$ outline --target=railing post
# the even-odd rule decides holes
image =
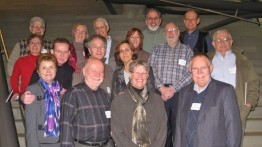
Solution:
[[[17,134],[16,129],[13,113],[11,103],[9,100],[6,104],[5,99],[7,98],[9,91],[8,93],[8,88],[5,71],[2,55],[1,53],[0,56],[0,129],[1,127],[0,136],[0,146],[3,147],[19,147],[19,143]]]

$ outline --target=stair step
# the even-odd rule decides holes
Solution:
[[[251,111],[248,117],[248,119],[257,118],[258,118],[262,119],[262,107],[261,106],[257,106],[254,111]]]
[[[18,135],[18,139],[20,147],[26,147],[25,135]]]
[[[22,120],[17,120],[15,121],[16,129],[18,134],[25,134],[25,128]]]
[[[15,121],[18,120],[22,120],[21,112],[19,108],[16,108],[14,107],[12,108]]]
[[[243,147],[261,147],[262,143],[262,132],[253,133],[253,132],[251,133],[245,133],[244,139],[243,142]]]
[[[262,119],[260,118],[256,118],[252,119],[248,119],[247,122],[246,128],[245,132],[262,132]]]

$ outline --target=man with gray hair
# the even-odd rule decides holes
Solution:
[[[189,84],[192,80],[191,75],[188,68],[189,66],[189,61],[193,55],[193,52],[190,47],[180,43],[179,39],[180,31],[178,26],[174,22],[170,22],[165,25],[164,30],[164,34],[166,39],[166,43],[160,44],[155,46],[151,55],[149,59],[149,63],[153,70],[155,81],[155,86],[158,90],[160,94],[163,101],[164,101],[167,114],[168,118],[168,130],[167,141],[165,147],[172,147],[172,136],[175,132],[176,109],[178,101],[178,93],[180,89]]]
[[[106,40],[107,41],[106,48],[106,52],[104,58],[104,63],[109,65],[113,70],[113,71],[115,70],[117,65],[116,64],[114,56],[115,52],[115,49],[118,43],[117,41],[113,40],[109,34],[109,32],[110,28],[108,23],[106,19],[104,18],[96,18],[93,22],[93,26],[95,31],[97,35],[99,35],[103,36]]]
[[[143,45],[143,50],[148,51],[146,52],[152,53],[153,49],[154,46],[163,43],[165,43],[165,38],[163,34],[163,30],[160,26],[160,25],[162,21],[161,14],[157,9],[151,8],[147,10],[145,18],[145,22],[147,26],[147,29],[143,30],[143,32],[142,32],[144,36]]]
[[[14,65],[16,61],[19,57],[28,55],[29,54],[29,50],[27,48],[27,38],[26,38],[17,42],[14,47],[10,55],[7,66],[8,75],[11,76],[13,69]],[[42,36],[44,36],[45,28],[45,22],[43,18],[39,17],[32,17],[29,22],[29,30],[31,34],[36,34]],[[49,51],[52,47],[52,46],[51,42],[45,39],[43,39],[44,47],[41,52],[49,52]]]
[[[235,88],[241,118],[243,130],[244,131],[246,124],[246,120],[250,112],[250,111],[254,109],[257,103],[259,96],[259,78],[251,62],[242,54],[242,50],[236,49],[232,49],[233,40],[231,34],[225,29],[221,29],[216,31],[213,35],[213,41],[212,43],[216,52],[211,52],[208,54],[214,66],[214,69],[211,75],[214,79],[230,84]]]

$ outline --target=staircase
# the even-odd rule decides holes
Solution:
[[[262,145],[262,93],[261,95],[262,89],[262,60],[261,53],[262,55],[262,50],[255,51],[253,50],[248,50],[250,51],[246,51],[245,55],[249,57],[249,58],[253,63],[253,64],[256,68],[256,70],[260,78],[260,98],[258,102],[258,104],[254,111],[252,111],[248,117],[247,126],[245,132],[244,143],[244,147],[261,147]]]
[[[137,27],[141,29],[145,28],[144,20],[144,16],[138,16],[135,18],[127,18],[123,15],[93,15],[89,16],[79,15],[65,15],[61,14],[57,15],[47,15],[47,13],[44,17],[47,23],[47,27],[46,38],[52,40],[59,36],[63,36],[69,39],[71,38],[71,28],[75,22],[83,22],[88,25],[89,33],[90,35],[94,34],[92,22],[96,17],[106,17],[111,27],[110,35],[117,40],[123,40],[127,31],[130,27]],[[245,50],[245,55],[253,62],[260,77],[260,81],[262,81],[262,35],[262,29],[255,25],[244,22],[236,22],[238,23],[231,24],[224,27],[230,31],[234,39],[234,46],[239,47]],[[10,52],[15,42],[20,39],[25,37],[28,33],[28,21],[31,17],[30,15],[22,16],[21,14],[18,16],[13,15],[11,16],[3,16],[2,17],[0,13],[1,20],[0,25],[3,32],[8,50]],[[258,104],[255,110],[251,112],[248,118],[247,125],[243,142],[245,147],[262,147],[262,97],[260,93],[260,99]],[[13,101],[12,103],[13,107],[13,112],[15,117],[18,136],[21,147],[25,147],[25,130],[23,125],[18,103]],[[167,15],[163,15],[163,24],[170,21],[175,21],[181,28],[179,29],[184,30],[182,21],[183,17],[181,16]],[[201,26],[205,26],[224,18],[217,16],[201,16]],[[262,93],[262,83],[260,86],[260,90]],[[211,30],[210,34],[214,33]]]

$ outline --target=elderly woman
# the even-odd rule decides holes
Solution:
[[[34,34],[29,37],[27,42],[28,46],[28,50],[30,51],[29,55],[22,57],[19,58],[16,62],[11,76],[10,79],[11,86],[13,90],[13,94],[14,93],[12,97],[13,100],[18,100],[19,96],[24,93],[26,88],[28,85],[30,81],[31,76],[35,68],[37,59],[41,53],[41,49],[43,48],[43,41],[41,36]],[[19,83],[20,81],[20,85]]]
[[[111,105],[111,124],[112,136],[114,140],[117,147],[164,147],[166,141],[167,129],[166,125],[167,121],[167,118],[165,109],[164,104],[159,95],[148,91],[146,84],[149,76],[149,65],[144,61],[140,60],[136,60],[129,64],[130,81],[127,86],[127,89],[121,94],[115,97]]]
[[[71,53],[69,58],[70,64],[76,71],[80,71],[80,70],[83,66],[85,63],[85,59],[87,59],[89,54],[88,50],[85,46],[85,42],[89,36],[87,27],[85,24],[81,23],[78,23],[74,25],[72,29],[73,42],[70,45],[70,53]]]
[[[27,91],[30,91],[31,95],[35,95],[36,99],[33,103],[25,106],[25,112],[26,134],[26,141],[27,147],[60,147],[59,138],[60,130],[59,132],[60,109],[60,93],[62,89],[57,81],[54,81],[57,69],[57,63],[56,57],[50,54],[43,54],[38,58],[36,68],[40,78],[37,82],[27,87]]]
[[[127,33],[126,38],[132,47],[133,48],[134,48],[136,55],[137,53],[138,59],[140,59],[147,62],[149,58],[150,54],[142,49],[143,45],[143,41],[144,37],[140,29],[136,28],[131,28]]]
[[[121,66],[122,67],[116,70],[115,71],[113,75],[112,86],[112,93],[111,97],[113,98],[118,95],[122,93],[127,87],[128,82],[129,84],[129,65],[132,61],[136,59],[137,57],[134,50],[127,41],[122,41],[117,45],[116,50],[115,56],[116,62],[120,64]],[[151,91],[155,91],[154,84],[154,79],[153,74],[151,69],[150,71],[148,83],[148,89]]]
[[[73,26],[72,31],[73,41],[70,45],[70,49],[69,64],[73,67],[75,71],[73,74],[72,86],[73,86],[81,82],[83,77],[82,78],[81,68],[84,66],[85,62],[89,55],[89,52],[85,44],[86,41],[89,36],[87,27],[85,24],[81,23],[77,23]]]

